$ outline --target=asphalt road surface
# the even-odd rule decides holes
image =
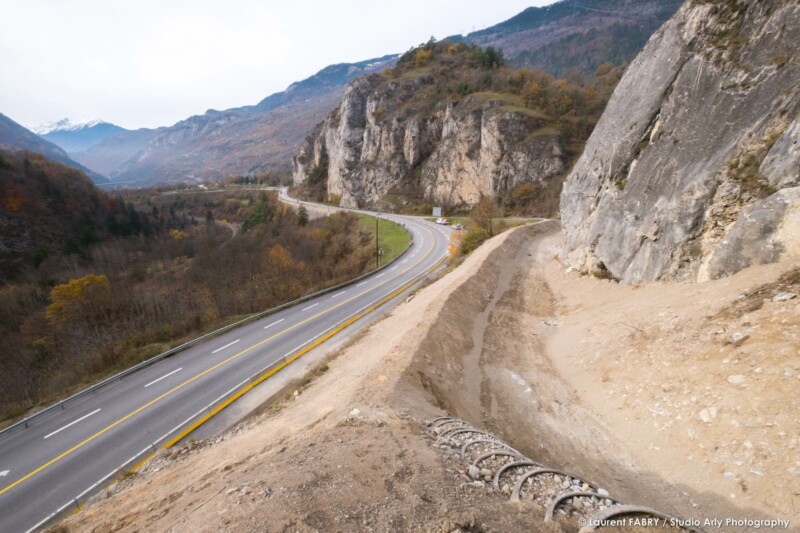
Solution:
[[[235,329],[156,363],[71,402],[63,409],[54,410],[32,420],[27,428],[19,427],[0,435],[0,532],[24,532],[41,528],[53,512],[66,512],[106,485],[117,474],[119,467],[132,457],[164,445],[172,431],[188,422],[202,408],[235,389],[270,363],[304,348],[352,317],[361,313],[430,269],[447,254],[450,229],[413,217],[380,215],[405,225],[413,237],[413,247],[390,267],[341,290],[326,294]],[[372,312],[381,312],[400,299],[396,297]]]

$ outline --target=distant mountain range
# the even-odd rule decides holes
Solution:
[[[485,47],[492,46],[503,50],[506,60],[513,65],[543,69],[558,76],[571,68],[591,75],[601,63],[609,62],[618,65],[628,62],[636,56],[653,33],[677,11],[684,0],[563,0],[544,7],[530,7],[510,19],[491,27],[462,36],[453,36],[451,40],[462,40]]]
[[[328,66],[310,77],[289,86],[286,90],[271,95],[254,105],[220,111],[211,109],[202,115],[192,116],[169,127],[128,131],[116,134],[83,151],[71,153],[72,157],[88,167],[101,171],[111,177],[114,183],[131,186],[143,186],[161,182],[200,181],[276,169],[289,170],[293,153],[308,133],[337,103],[349,81],[364,74],[381,70],[395,63],[395,54],[356,63],[345,63]]]
[[[80,122],[60,121],[42,131],[43,138],[54,142],[66,150],[72,160],[110,178],[113,185],[144,186],[164,182],[202,181],[272,170],[290,170],[292,157],[305,138],[339,102],[348,83],[357,77],[393,66],[399,56],[388,55],[360,62],[331,65],[280,92],[271,95],[254,105],[224,110],[210,110],[167,127],[131,131],[100,121]],[[503,49],[507,61],[513,65],[542,68],[558,75],[571,68],[590,74],[603,62],[621,64],[631,60],[641,49],[652,33],[677,10],[682,0],[563,0],[542,8],[531,7],[508,20],[486,29],[450,39]]]
[[[32,129],[32,131],[47,140],[57,145],[69,153],[80,152],[98,144],[110,136],[129,131],[113,124],[97,119],[85,121],[75,121],[65,118],[58,121],[44,124]]]
[[[75,131],[93,127],[105,123],[107,123],[101,119],[80,119],[76,120],[68,118],[44,123],[29,129],[38,135],[43,136],[50,133]]]
[[[108,178],[86,167],[72,159],[62,148],[28,130],[5,115],[0,114],[0,148],[11,150],[24,150],[39,153],[52,160],[83,171],[96,183],[108,183]]]

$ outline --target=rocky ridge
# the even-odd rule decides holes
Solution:
[[[675,279],[713,279],[729,275],[751,265],[776,261],[784,255],[800,253],[798,210],[800,203],[800,150],[798,144],[800,111],[798,54],[800,46],[794,37],[800,33],[800,4],[795,0],[721,2],[691,0],[654,35],[620,81],[581,158],[568,177],[561,195],[561,214],[565,239],[562,261],[581,271],[596,272],[630,283]]]
[[[409,109],[408,113],[387,111],[412,107],[417,89],[435,83],[433,77],[423,76],[409,82],[385,81],[381,75],[370,75],[354,81],[348,88],[341,103],[306,141],[294,159],[294,182],[299,185],[305,182],[316,168],[327,166],[327,190],[330,198],[341,198],[341,205],[347,207],[363,206],[380,200],[384,195],[410,181],[431,202],[448,205],[474,204],[483,195],[495,196],[508,192],[521,183],[531,181],[546,181],[565,171],[565,159],[557,131],[536,131],[543,126],[542,121],[523,111],[508,109],[502,100],[483,94],[469,95],[458,103],[442,100],[425,109]]]

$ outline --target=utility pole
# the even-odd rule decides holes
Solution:
[[[376,238],[376,270],[380,265],[379,242],[379,220],[378,213],[376,210],[375,214],[376,226],[376,232],[375,230]]]

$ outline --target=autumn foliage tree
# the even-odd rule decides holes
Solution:
[[[51,303],[46,309],[45,316],[50,323],[63,325],[78,322],[85,322],[94,323],[101,318],[104,313],[108,311],[112,298],[111,288],[108,278],[104,275],[89,274],[77,279],[72,279],[68,283],[55,286],[50,292]]]
[[[250,190],[218,195],[208,194],[164,195],[157,191],[136,190],[125,192],[123,198],[109,200],[120,213],[133,209],[148,216],[154,233],[107,237],[75,255],[52,254],[35,266],[29,262],[16,279],[0,279],[0,400],[0,418],[18,414],[36,403],[51,401],[88,382],[162,352],[176,341],[212,329],[232,317],[260,311],[363,274],[373,263],[374,246],[369,229],[357,217],[344,213],[311,220],[301,227],[296,211],[278,203],[275,193],[255,196]]]

